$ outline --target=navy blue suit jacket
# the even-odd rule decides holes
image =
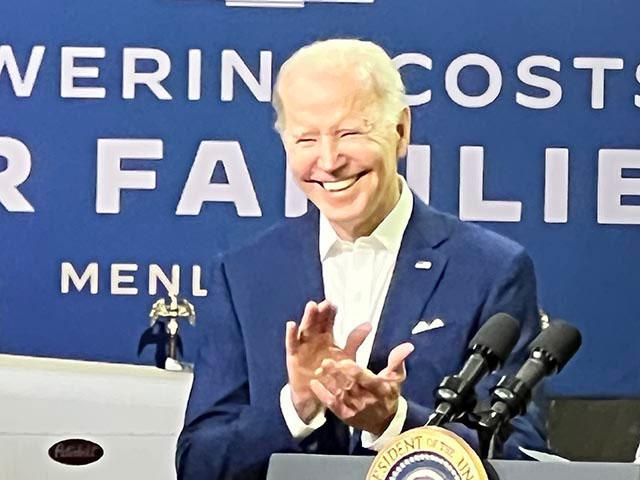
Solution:
[[[293,439],[282,416],[279,400],[280,390],[287,381],[284,339],[286,320],[300,320],[306,301],[324,299],[322,276],[318,248],[318,212],[314,207],[307,215],[276,226],[247,246],[223,255],[214,270],[209,310],[198,312],[206,337],[196,362],[194,382],[188,404],[184,429],[179,439],[176,462],[179,480],[263,479],[270,455],[277,452],[299,452],[333,454],[374,454],[360,447],[359,432],[350,437],[347,427],[328,412],[326,424],[300,443]],[[518,367],[525,358],[524,346],[539,332],[534,271],[531,261],[520,245],[494,233],[430,208],[414,197],[414,208],[403,238],[371,353],[369,368],[376,373],[386,365],[388,354],[393,347],[409,339],[416,348],[407,361],[407,379],[401,391],[409,404],[404,430],[424,425],[433,407],[433,391],[444,376],[458,372],[467,356],[466,345],[481,323],[496,313],[505,311],[521,321],[522,334],[516,352],[500,374]],[[540,422],[530,414],[514,421],[515,430],[506,445],[505,457],[519,458],[518,445],[543,449],[544,443]],[[419,320],[441,318],[446,326],[415,335],[410,332]],[[499,378],[495,375],[480,384],[477,390],[480,398],[488,398],[488,390]],[[415,263],[421,260],[431,261],[431,270],[415,269]],[[475,432],[458,430],[473,444]]]

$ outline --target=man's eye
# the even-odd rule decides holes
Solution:
[[[341,138],[358,135],[361,132],[353,130],[355,131],[345,131],[341,132],[340,136]]]
[[[310,144],[314,142],[316,140],[312,138],[300,138],[296,140],[296,144]]]

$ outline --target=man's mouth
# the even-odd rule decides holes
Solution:
[[[363,176],[368,172],[363,172],[346,179],[329,182],[317,182],[326,190],[332,192],[338,192],[346,190],[352,186]]]

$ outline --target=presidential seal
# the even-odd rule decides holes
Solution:
[[[479,457],[464,440],[452,432],[439,427],[430,426],[410,430],[399,436],[376,456],[368,472],[366,480],[488,480],[487,474]]]

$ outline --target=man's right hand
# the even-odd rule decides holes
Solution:
[[[339,348],[334,342],[333,329],[336,313],[336,308],[326,300],[318,304],[311,301],[306,304],[303,316],[299,325],[292,321],[286,323],[286,359],[289,385],[293,404],[300,419],[307,423],[324,407],[310,388],[310,381],[316,377],[315,372],[321,365],[323,359],[332,359],[336,361],[347,359],[355,360],[356,352],[372,329],[370,323],[364,323],[356,327],[349,335],[344,349]]]

